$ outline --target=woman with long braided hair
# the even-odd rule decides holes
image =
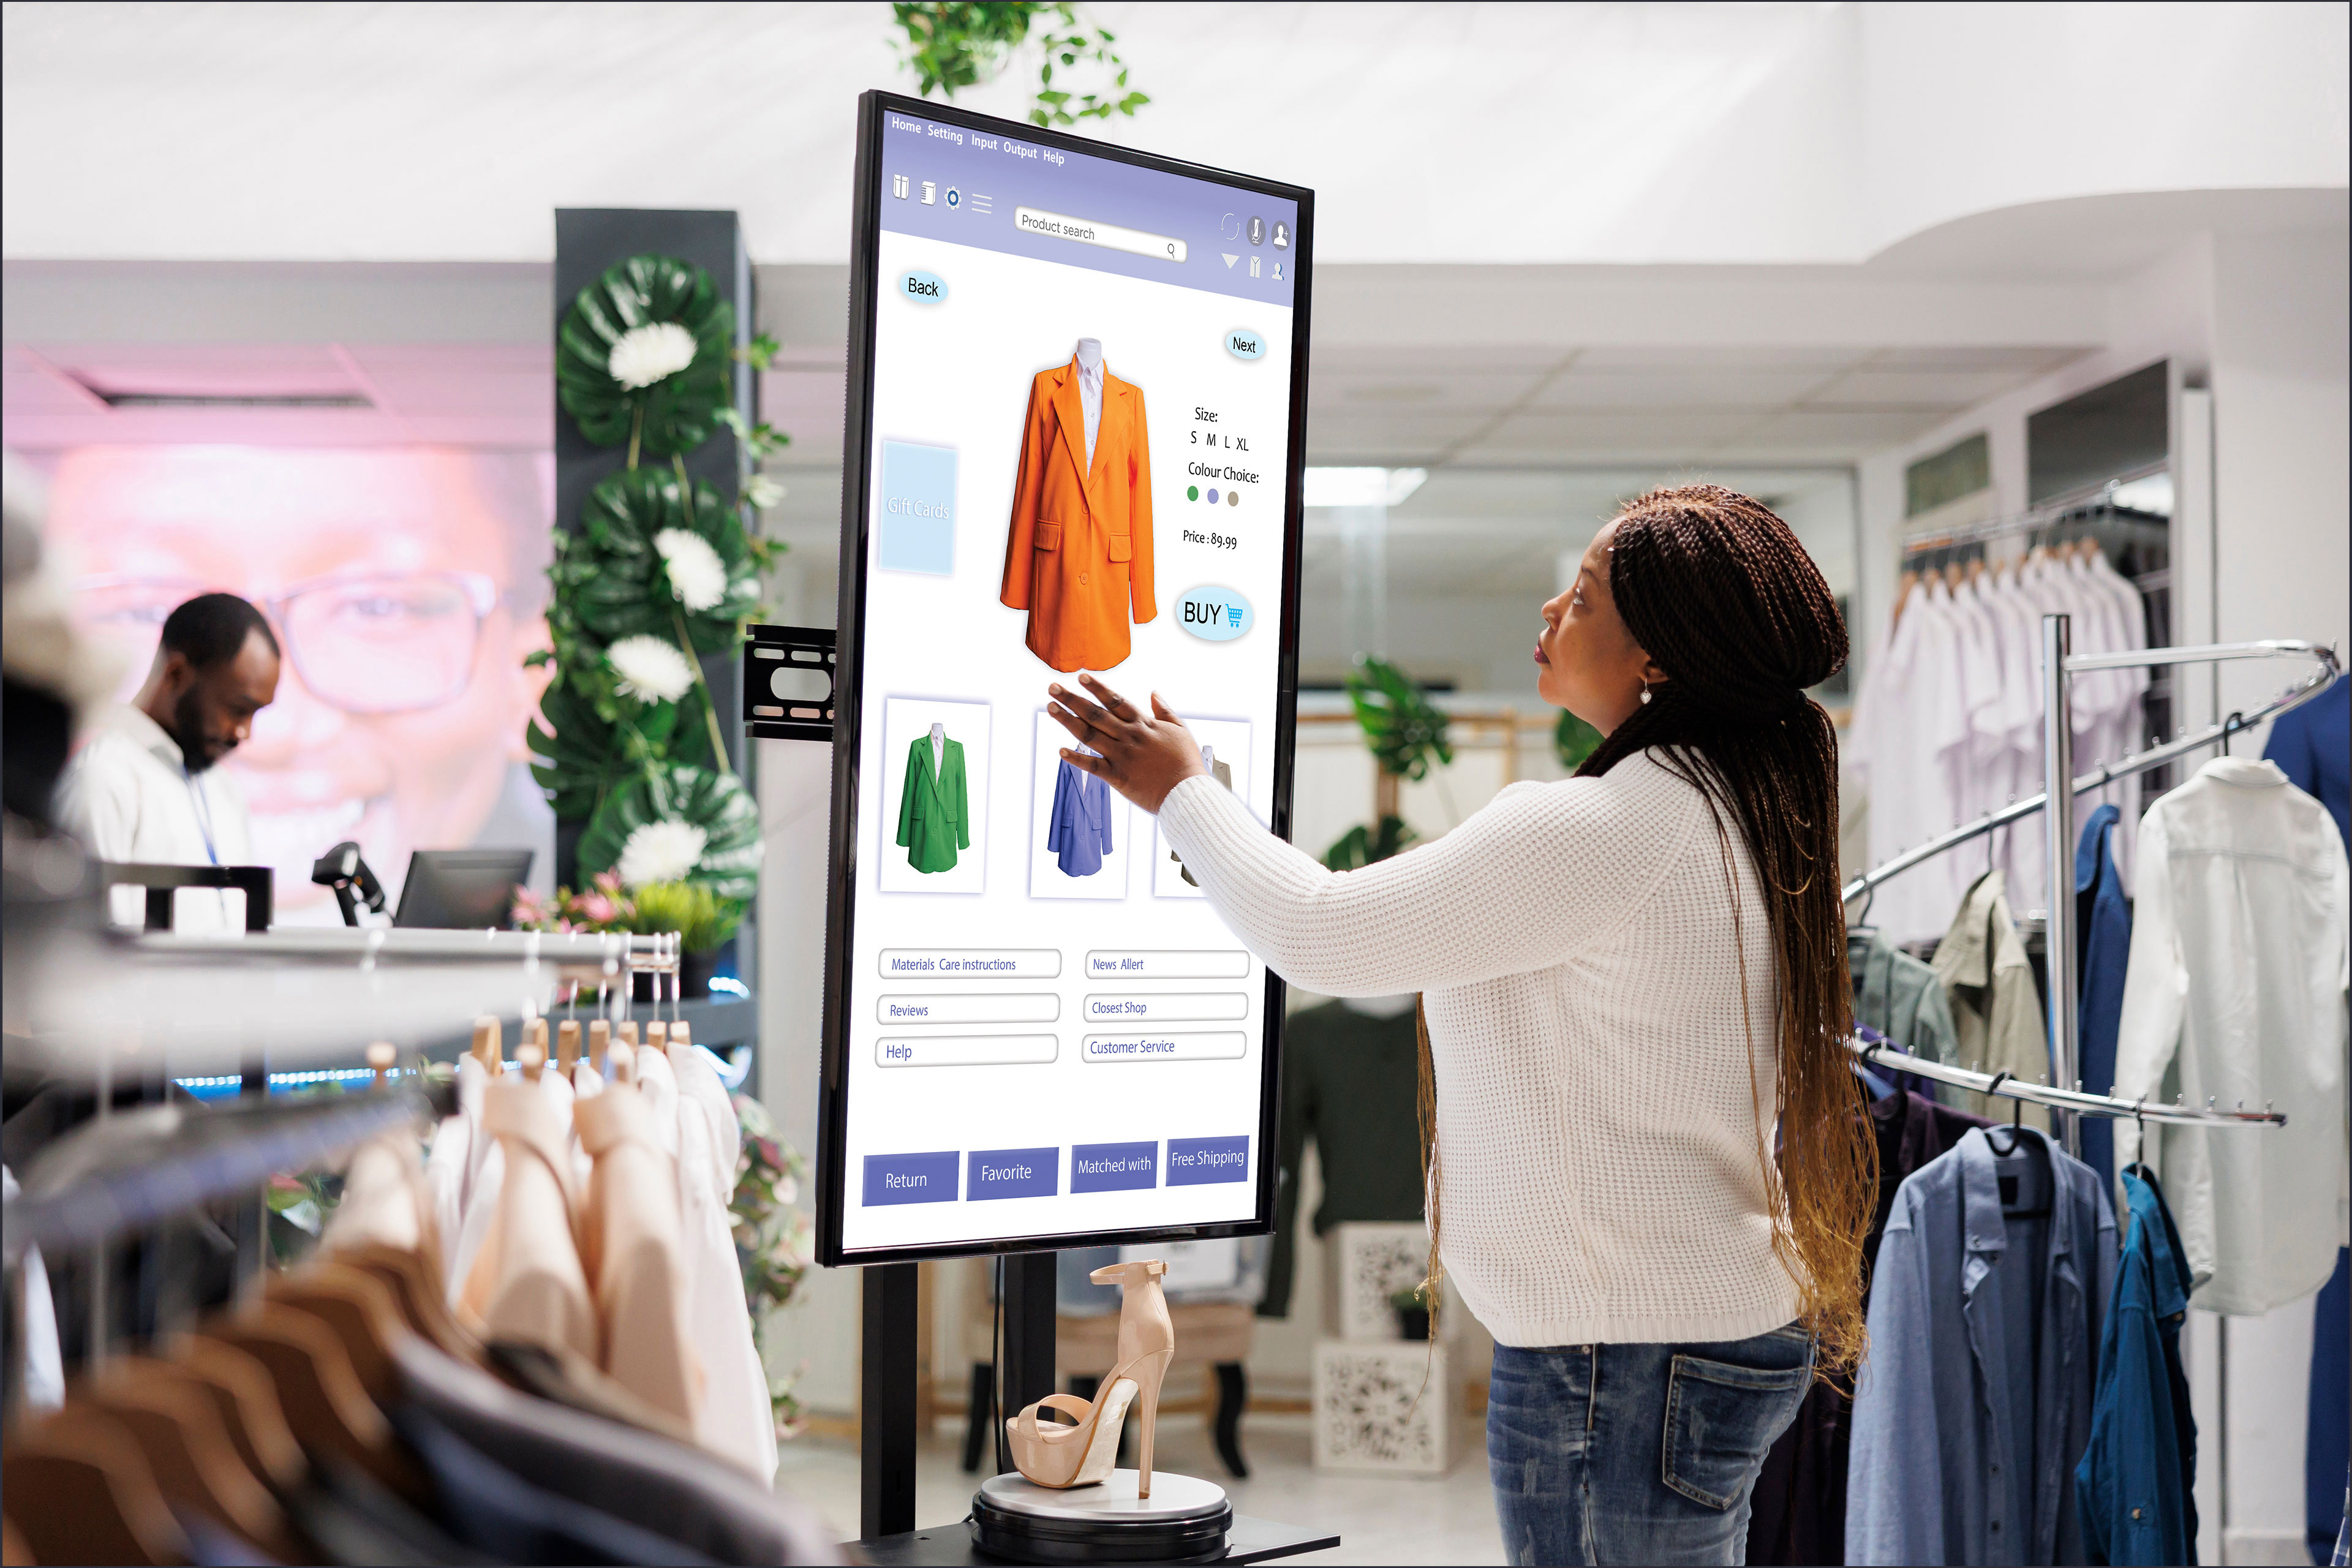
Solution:
[[[1424,1118],[1433,1259],[1497,1341],[1488,1405],[1488,1452],[1505,1543],[1513,1563],[1740,1563],[1751,1489],[1765,1455],[1816,1374],[1853,1368],[1863,1352],[1862,1250],[1876,1182],[1875,1149],[1841,1042],[1852,1026],[1836,869],[1835,740],[1827,715],[1804,694],[1843,664],[1846,637],[1826,583],[1785,523],[1754,499],[1695,484],[1641,496],[1593,539],[1572,586],[1543,607],[1538,689],[1605,736],[1572,780],[1514,785],[1459,827],[1421,848],[1351,873],[1333,873],[1265,832],[1233,795],[1201,780],[1198,747],[1156,694],[1147,713],[1088,676],[1090,697],[1054,685],[1052,710],[1091,751],[1061,753],[1150,811],[1232,930],[1292,983],[1329,994],[1423,994]]]

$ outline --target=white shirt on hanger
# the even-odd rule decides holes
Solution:
[[[2115,1093],[2118,1098],[2284,1110],[2290,1120],[2275,1131],[2115,1123],[2117,1167],[2141,1158],[2159,1173],[2196,1284],[2190,1301],[2205,1310],[2252,1316],[2310,1294],[2327,1279],[2347,1234],[2346,1039],[2352,870],[2332,816],[2270,762],[2218,757],[2150,807],[2141,825],[2142,867],[2119,1032]]]

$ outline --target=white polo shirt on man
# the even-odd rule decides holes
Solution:
[[[185,772],[182,749],[163,727],[138,708],[125,705],[108,710],[97,719],[90,740],[71,761],[59,787],[63,819],[90,854],[104,861],[193,865],[253,865],[248,811],[237,783],[218,766],[192,776]],[[243,930],[242,894],[190,888],[176,894],[174,930],[194,933]],[[116,887],[110,895],[111,917],[116,924],[140,925],[143,921],[144,893],[135,887]]]

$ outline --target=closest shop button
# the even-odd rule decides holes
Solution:
[[[939,1202],[958,1201],[959,1151],[866,1156],[864,1163],[864,1207]]]

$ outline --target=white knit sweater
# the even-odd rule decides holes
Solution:
[[[1728,860],[1703,795],[1643,753],[1599,778],[1516,784],[1443,838],[1355,873],[1336,874],[1265,831],[1232,793],[1197,777],[1171,791],[1159,816],[1169,840],[1240,940],[1294,984],[1337,996],[1423,991],[1438,1090],[1444,1259],[1466,1304],[1500,1342],[1517,1346],[1736,1340],[1777,1328],[1797,1316],[1797,1287],[1774,1255],[1763,1158],[1774,1106],[1776,980],[1765,911],[1737,824],[1726,816]],[[1737,943],[1730,878],[1739,883]]]

